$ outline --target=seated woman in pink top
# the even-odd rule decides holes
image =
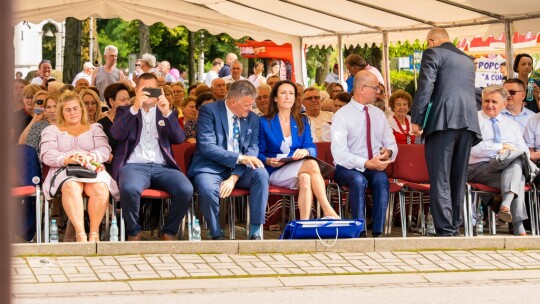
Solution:
[[[57,108],[57,114],[58,124],[49,126],[43,130],[40,145],[40,158],[43,163],[51,168],[45,180],[43,186],[45,198],[49,200],[61,194],[63,207],[70,221],[75,228],[77,242],[84,242],[88,241],[95,242],[99,241],[99,235],[98,230],[108,204],[110,192],[117,200],[119,196],[117,184],[105,170],[99,171],[96,178],[80,178],[66,175],[66,165],[91,161],[95,167],[102,167],[102,163],[109,159],[111,151],[107,138],[100,124],[89,124],[87,112],[80,96],[73,91],[66,91],[61,96]],[[90,228],[88,240],[84,225],[84,208],[82,194],[89,196],[87,209],[89,216]]]

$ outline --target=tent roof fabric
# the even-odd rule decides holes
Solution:
[[[380,43],[384,32],[388,32],[388,41],[394,42],[419,39],[423,40],[429,27],[439,26],[447,28],[452,38],[479,36],[499,35],[504,32],[503,20],[513,21],[513,31],[523,32],[532,31],[536,33],[540,31],[540,0],[520,0],[518,6],[515,0],[409,0],[405,1],[385,0],[372,1],[362,0],[197,0],[43,0],[18,0],[13,2],[14,12],[12,20],[13,25],[23,21],[37,23],[46,19],[61,21],[68,17],[83,19],[88,17],[111,18],[120,17],[125,20],[141,19],[146,25],[161,22],[170,27],[182,25],[193,31],[204,28],[213,34],[225,32],[235,38],[249,36],[256,40],[269,39],[279,44],[289,42],[300,37],[309,45],[335,45],[340,34],[343,45],[355,45],[359,43]]]

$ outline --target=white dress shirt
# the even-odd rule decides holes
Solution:
[[[236,81],[232,78],[232,74],[224,77],[221,78],[224,80],[225,84],[232,83]],[[240,76],[239,80],[244,80],[247,78],[245,78],[241,76]]]
[[[502,148],[504,143],[510,144],[519,149],[528,150],[522,135],[521,129],[518,123],[501,114],[496,117],[499,128],[501,132],[501,143],[495,143],[494,140],[495,135],[490,117],[486,115],[483,111],[479,111],[478,114],[480,128],[482,137],[482,141],[476,145],[472,147],[469,164],[473,164],[481,162],[486,162],[495,157]]]
[[[366,135],[366,119],[364,106],[353,99],[334,114],[331,126],[331,151],[334,158],[334,163],[348,169],[355,169],[364,173],[365,167],[365,163],[368,159],[368,155]],[[398,151],[396,141],[391,129],[387,122],[386,117],[383,111],[369,103],[368,110],[370,115],[372,152],[374,156],[379,154],[381,148],[385,147],[393,152],[391,159],[393,161],[397,155]]]
[[[141,107],[140,111],[142,115],[142,120],[143,124],[139,141],[126,163],[145,163],[164,164],[166,163],[162,154],[159,144],[159,136],[156,123],[156,116],[157,106],[151,108],[146,113]],[[137,115],[132,106],[130,109],[131,114]]]
[[[233,117],[234,115],[225,102],[225,105],[227,113],[228,130],[227,143],[227,150],[230,151],[234,151],[233,144],[233,127],[234,119]],[[240,119],[242,118],[238,118],[238,125],[240,131]]]
[[[540,151],[540,113],[537,113],[528,120],[524,133],[524,138],[526,145],[530,148],[534,149],[535,153],[536,152]]]

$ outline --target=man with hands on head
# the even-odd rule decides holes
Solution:
[[[251,111],[257,95],[255,87],[247,80],[238,80],[232,84],[226,99],[203,105],[199,110],[197,129],[197,146],[188,174],[194,181],[194,185],[198,190],[200,207],[209,227],[212,239],[217,240],[222,240],[223,236],[219,222],[219,210],[220,198],[227,198],[235,187],[250,190],[249,202],[250,214],[250,222],[249,231],[251,240],[261,240],[261,226],[264,222],[266,206],[268,198],[269,176],[263,164],[258,158],[259,116]]]
[[[392,130],[386,121],[386,117],[383,111],[372,105],[379,91],[378,78],[370,72],[362,70],[356,74],[353,84],[353,96],[350,102],[337,111],[333,117],[331,128],[331,149],[336,167],[334,178],[338,184],[349,188],[349,198],[353,218],[365,220],[364,208],[365,204],[365,192],[368,187],[373,191],[373,225],[372,232],[373,238],[382,236],[389,196],[389,186],[388,177],[385,171],[386,167],[394,160],[397,154],[397,146]],[[361,235],[366,235],[364,231]]]
[[[169,210],[169,214],[160,234],[161,240],[173,240],[178,230],[180,222],[189,208],[193,190],[191,183],[180,170],[173,157],[171,145],[184,142],[185,134],[179,124],[176,112],[171,110],[168,102],[161,89],[161,95],[153,98],[145,88],[154,89],[158,88],[157,77],[151,73],[144,73],[138,77],[136,97],[132,106],[124,106],[116,108],[116,115],[111,130],[111,134],[119,143],[112,161],[112,175],[119,183],[122,209],[129,241],[137,241],[141,239],[141,227],[138,221],[141,194],[143,190],[150,188],[166,191],[173,197]]]

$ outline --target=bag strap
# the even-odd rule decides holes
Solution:
[[[65,166],[61,168],[56,171],[51,179],[49,191],[49,194],[51,194],[51,191],[53,186],[56,179],[56,178],[61,171],[66,170],[66,168]],[[53,197],[56,197],[56,193],[55,194]],[[57,190],[56,192],[58,192],[58,188]]]
[[[337,243],[339,232],[338,228],[336,226],[336,236],[334,242],[332,244],[326,243],[323,241],[318,232],[318,231],[317,227],[315,230],[318,237],[322,244],[327,247],[332,247]]]

